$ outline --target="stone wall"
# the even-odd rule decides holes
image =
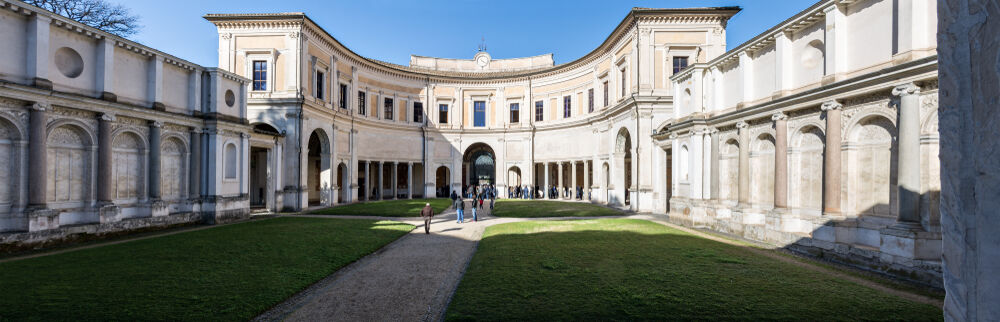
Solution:
[[[938,21],[941,32],[937,35],[940,46],[940,76],[941,190],[941,220],[944,233],[943,248],[944,283],[947,293],[945,304],[945,318],[950,321],[1000,321],[1000,243],[1000,170],[1000,159],[996,154],[1000,149],[1000,111],[996,104],[1000,99],[1000,59],[1000,9],[995,1],[979,0],[948,0],[938,2]]]

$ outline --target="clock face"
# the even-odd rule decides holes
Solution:
[[[489,62],[489,58],[485,56],[481,56],[477,58],[476,63],[481,67],[485,67]]]

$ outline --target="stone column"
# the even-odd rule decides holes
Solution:
[[[774,187],[773,195],[775,208],[787,208],[788,171],[787,162],[787,115],[779,112],[772,115],[772,120],[774,121],[775,133],[774,176]]]
[[[710,198],[714,200],[720,199],[720,188],[719,184],[720,180],[719,175],[719,156],[720,140],[717,128],[711,128],[709,132],[711,136],[711,147],[710,164],[711,168],[710,171],[711,175],[710,182]]]
[[[588,163],[589,161],[583,161],[584,177],[583,192],[584,194],[583,199],[590,200],[590,194],[589,192],[591,188],[590,168]]]
[[[912,83],[896,86],[892,91],[892,95],[899,96],[898,147],[897,184],[898,198],[898,220],[900,224],[904,224],[913,228],[920,228],[920,120],[919,87]]]
[[[571,166],[571,186],[570,188],[571,192],[570,196],[572,200],[576,198],[576,189],[578,185],[577,178],[576,173],[577,175],[577,163],[576,161],[572,161]]]
[[[384,181],[384,161],[377,161],[378,166],[377,179],[376,190],[376,194],[378,200],[384,199],[384,194],[383,187]]]
[[[739,132],[739,140],[740,147],[739,151],[738,188],[738,202],[742,205],[749,205],[749,155],[750,141],[748,125],[745,121],[741,121],[736,124],[736,126]]]
[[[558,161],[557,166],[557,198],[562,198],[563,196],[563,191],[564,185],[563,187],[564,182],[563,171],[563,163]]]
[[[543,188],[544,190],[542,194],[542,198],[550,197],[550,176],[549,163],[545,162],[547,163],[543,163],[544,165],[544,186]]]
[[[29,118],[29,138],[28,171],[29,177],[28,202],[29,206],[36,208],[45,208],[46,204],[47,164],[47,140],[47,133],[46,129],[47,123],[47,115],[46,110],[50,107],[46,104],[40,103],[35,103],[30,107]]]
[[[407,166],[407,199],[413,199],[413,172],[413,163],[408,161]]]
[[[113,115],[105,113],[98,116],[98,140],[97,183],[96,198],[99,204],[111,204],[112,200],[112,190],[113,186],[112,177],[113,162],[112,147],[112,133],[111,123],[116,119]]]
[[[391,199],[398,199],[398,163],[396,162],[392,162],[391,165],[392,165],[392,169],[391,173],[392,177],[390,181],[391,185],[392,185],[391,189],[392,193]]]
[[[371,192],[372,190],[372,185],[371,166],[372,166],[371,162],[366,161],[365,164],[365,169],[366,173],[365,180],[367,184],[366,183],[364,194],[365,195],[367,200],[371,200],[373,197]]]
[[[190,140],[191,144],[190,149],[189,172],[189,198],[195,199],[200,197],[200,180],[201,164],[200,160],[201,152],[201,132],[196,129],[192,128],[190,132]],[[273,188],[269,186],[265,188],[269,190]]]
[[[824,214],[840,214],[841,186],[841,112],[842,104],[836,101],[829,101],[821,104],[821,110],[825,111],[826,124],[824,160],[824,167],[823,208]]]
[[[153,201],[160,200],[161,196],[160,187],[160,149],[161,131],[162,123],[157,121],[151,121],[148,123],[149,127],[149,153],[148,172],[148,185],[149,199]]]

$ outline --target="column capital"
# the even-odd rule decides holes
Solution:
[[[242,138],[246,139],[251,137],[251,135],[247,133],[240,133],[241,138]]]
[[[671,132],[668,137],[670,138],[668,139],[676,139],[678,138],[678,134],[675,132]]]
[[[899,97],[910,95],[919,94],[920,88],[911,82],[912,83],[907,83],[898,85],[894,87],[891,93],[894,96],[901,96]]]
[[[40,102],[35,102],[28,106],[30,110],[39,111],[45,111],[49,109],[50,108],[49,104]]]
[[[99,121],[112,122],[116,120],[116,119],[115,115],[108,113],[101,113],[97,118]]]
[[[736,128],[740,129],[744,129],[749,127],[749,125],[747,122],[743,121],[740,121],[735,124]]]
[[[822,103],[821,108],[822,111],[827,111],[840,109],[844,106],[841,103],[835,100],[833,100]]]
[[[719,132],[718,128],[716,127],[711,127],[706,130],[708,134],[714,134]]]
[[[163,124],[162,122],[158,121],[149,121],[148,124],[151,128],[161,128]]]
[[[778,113],[774,113],[771,117],[772,121],[782,121],[787,119],[787,115],[785,113],[781,112],[776,112]]]

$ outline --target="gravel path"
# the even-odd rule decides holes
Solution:
[[[380,219],[400,221],[415,225],[416,229],[378,251],[344,268],[256,318],[262,321],[286,320],[295,321],[333,320],[340,321],[437,321],[442,319],[445,310],[474,252],[486,226],[499,223],[519,221],[515,219],[499,219],[480,214],[480,222],[472,222],[471,208],[467,205],[466,222],[461,224],[456,222],[456,212],[451,209],[433,218],[429,235],[424,233],[423,220],[418,218],[399,218],[359,217],[367,219]],[[350,218],[344,215],[336,218]]]

